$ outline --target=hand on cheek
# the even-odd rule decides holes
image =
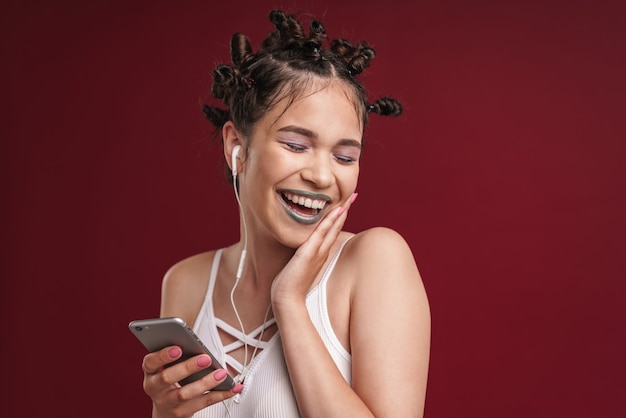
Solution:
[[[320,223],[305,242],[299,247],[294,255],[274,281],[272,288],[272,302],[275,307],[285,302],[295,302],[299,304],[303,303],[311,286],[327,259],[330,251],[344,225],[348,210],[357,197],[356,192],[341,206],[333,209]]]

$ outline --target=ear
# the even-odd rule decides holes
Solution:
[[[227,121],[224,125],[222,129],[223,144],[224,150],[224,156],[229,167],[232,171],[232,154],[233,150],[237,145],[241,146],[242,150],[240,150],[238,156],[241,162],[243,161],[245,146],[245,142],[242,135],[240,133],[235,127],[232,121]],[[241,171],[242,164],[238,164],[238,171]]]

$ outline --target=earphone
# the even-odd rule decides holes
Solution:
[[[238,190],[239,183],[238,185],[237,159],[242,146],[237,145],[232,149],[231,160],[231,171],[233,179],[233,186],[241,217],[244,235],[244,245],[240,257],[237,269],[235,282],[231,290],[230,297],[231,305],[241,329],[244,339],[244,366],[241,374],[245,371],[248,354],[248,346],[247,341],[245,341],[246,336],[243,324],[234,300],[234,294],[242,274],[247,251],[247,226],[243,209]]]
[[[237,160],[241,147],[241,145],[237,145],[233,148],[231,156],[231,165],[232,175],[234,179],[237,175]]]
[[[238,190],[237,175],[238,177],[237,166],[237,160],[239,153],[241,149],[241,145],[237,145],[232,149],[231,160],[231,171],[233,179],[233,184],[234,190],[241,215],[243,224],[244,232],[244,247],[241,254],[237,270],[236,276],[237,282],[241,277],[247,250],[247,227],[244,214],[239,195]]]
[[[234,300],[234,294],[241,278],[246,257],[248,240],[248,235],[246,219],[245,215],[239,194],[239,187],[237,167],[237,158],[239,158],[239,153],[241,149],[241,145],[237,145],[232,149],[231,160],[231,171],[233,179],[233,185],[234,191],[239,208],[242,222],[243,232],[243,238],[244,242],[237,269],[236,278],[230,293],[230,302],[244,338],[244,361],[241,374],[241,379],[245,378],[246,372],[249,366],[248,361],[248,343],[246,340],[247,335],[244,329],[243,323],[240,316]],[[271,306],[271,302],[267,308],[263,323],[267,323],[267,319]],[[256,344],[252,357],[253,359],[257,351],[258,347]],[[262,329],[259,339],[262,339],[265,329]],[[230,413],[227,406],[228,413]]]

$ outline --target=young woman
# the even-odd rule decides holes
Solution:
[[[195,255],[173,266],[164,278],[161,316],[178,316],[188,322],[224,367],[182,388],[176,382],[210,365],[209,356],[200,355],[168,368],[163,367],[181,356],[179,347],[169,347],[144,357],[144,390],[153,399],[153,418],[186,417],[417,417],[423,414],[429,356],[430,322],[427,298],[411,251],[401,236],[388,228],[375,228],[355,234],[341,230],[355,198],[364,130],[370,111],[382,115],[397,115],[402,111],[398,102],[387,97],[370,104],[356,76],[367,67],[375,52],[365,43],[354,46],[344,40],[333,40],[326,49],[325,29],[313,20],[307,34],[296,18],[274,10],[269,16],[277,31],[269,34],[258,52],[253,53],[246,35],[234,34],[231,45],[232,65],[219,65],[214,72],[213,96],[226,104],[226,108],[204,106],[208,119],[221,130],[224,153],[240,208],[241,240],[226,248]],[[230,391],[212,390],[225,379],[227,371],[239,383]]]

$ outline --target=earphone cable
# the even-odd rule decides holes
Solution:
[[[236,307],[234,299],[234,294],[241,277],[246,256],[247,248],[247,226],[243,209],[239,195],[237,186],[238,182],[238,177],[235,171],[233,174],[233,186],[242,221],[244,236],[244,246],[241,253],[236,275],[236,279],[230,293],[230,300],[237,320],[240,326],[243,335],[244,343],[244,360],[241,377],[243,377],[243,372],[246,369],[248,356],[248,349],[247,336],[244,329],[243,323]]]

